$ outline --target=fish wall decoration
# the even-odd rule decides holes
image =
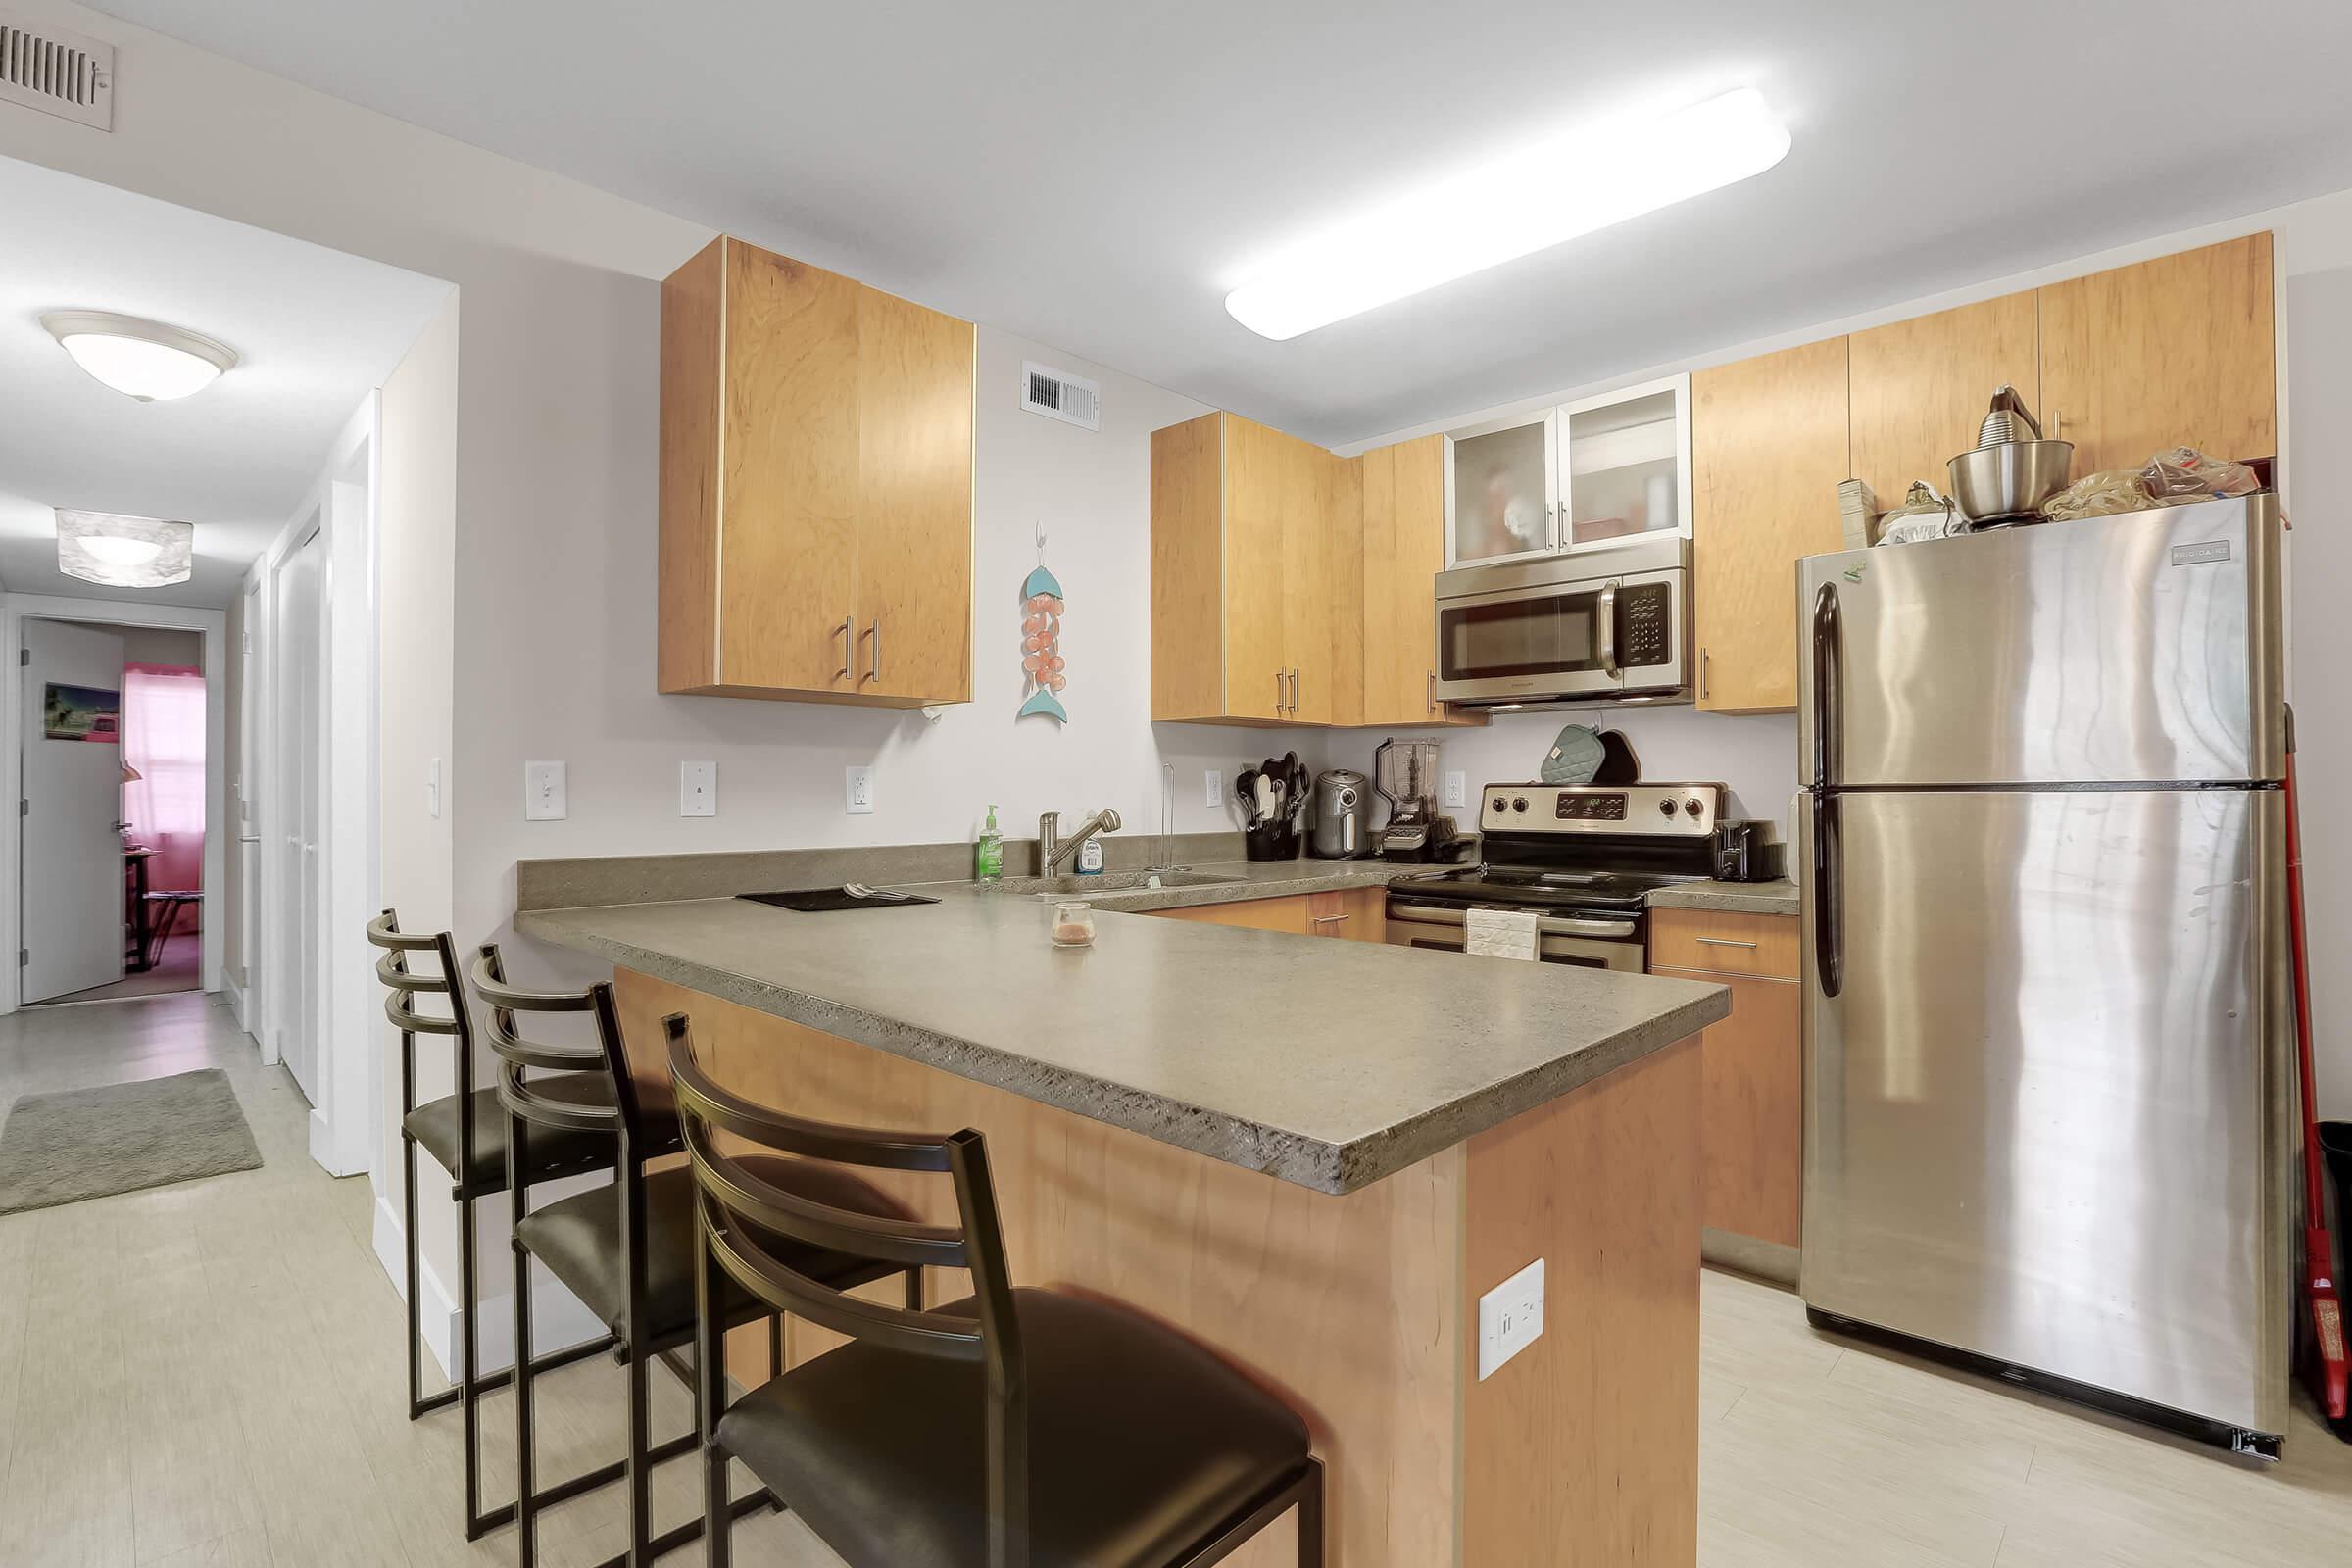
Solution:
[[[1023,667],[1028,692],[1015,717],[1043,714],[1066,724],[1068,716],[1058,695],[1066,686],[1065,662],[1059,650],[1059,626],[1066,603],[1061,585],[1044,564],[1045,535],[1041,525],[1037,534],[1038,563],[1021,588]]]

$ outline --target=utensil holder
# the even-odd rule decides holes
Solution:
[[[1248,861],[1281,861],[1297,859],[1300,853],[1302,838],[1296,826],[1288,823],[1270,823],[1245,829],[1245,855]]]

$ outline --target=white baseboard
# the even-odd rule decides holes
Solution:
[[[251,1036],[248,999],[246,989],[223,967],[221,989],[228,1001],[239,1029]]]
[[[533,1337],[539,1356],[606,1335],[610,1331],[565,1288],[534,1264],[533,1271]],[[419,1259],[420,1339],[446,1381],[454,1381],[460,1356],[461,1312],[454,1294],[445,1288],[429,1259]],[[504,1292],[484,1299],[478,1306],[477,1369],[487,1373],[510,1366],[514,1358],[513,1298]],[[405,1298],[406,1262],[400,1211],[388,1196],[378,1195],[371,1236],[375,1254],[394,1284],[395,1292]]]

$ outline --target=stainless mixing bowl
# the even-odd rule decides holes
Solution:
[[[1948,462],[1949,494],[1972,522],[2037,514],[2041,505],[2070,484],[2074,444],[2060,440],[2002,442],[1971,450]]]

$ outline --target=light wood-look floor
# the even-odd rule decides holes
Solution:
[[[513,1562],[511,1532],[466,1546],[458,1519],[461,1453],[454,1410],[412,1425],[403,1416],[402,1309],[369,1246],[373,1202],[364,1180],[330,1181],[305,1153],[307,1106],[280,1069],[260,1067],[252,1046],[209,999],[190,994],[0,1018],[0,1106],[24,1093],[224,1066],[242,1099],[267,1161],[262,1170],[0,1219],[0,1563],[12,1568],[441,1568]],[[2082,1412],[1815,1335],[1787,1293],[1711,1273],[1704,1286],[1701,1562],[1709,1568],[2102,1568],[2276,1567],[2344,1561],[2352,1540],[2352,1453],[2300,1411],[2284,1465],[2253,1469]],[[600,1358],[542,1383],[543,1478],[618,1455],[620,1373]],[[548,1568],[574,1568],[621,1547],[620,1497],[612,1489],[554,1512],[542,1544]],[[836,1559],[790,1517],[764,1516],[737,1527],[738,1562],[774,1568],[836,1568]],[[664,1466],[657,1495],[664,1524],[696,1505],[692,1463]],[[491,1400],[486,1450],[494,1488],[511,1475],[511,1405]],[[657,1376],[659,1431],[685,1429],[684,1392]]]

